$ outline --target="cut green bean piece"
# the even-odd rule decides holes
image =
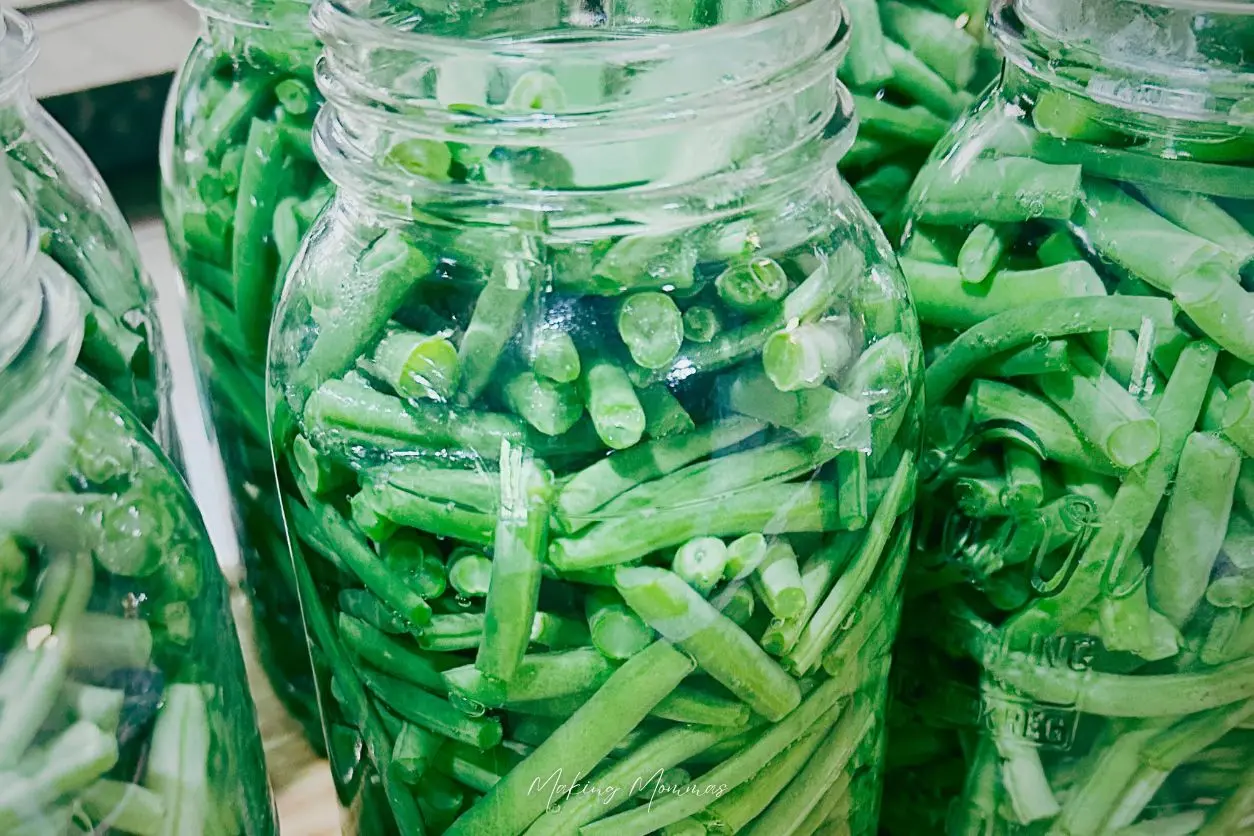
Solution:
[[[645,415],[645,433],[652,439],[663,438],[689,432],[695,429],[696,425],[692,417],[667,386],[661,384],[657,384],[636,391]]]
[[[503,454],[501,462],[501,509],[495,535],[490,587],[485,605],[484,641],[480,644],[475,664],[482,673],[508,683],[512,680],[529,643],[532,625],[537,611],[542,559],[547,546],[552,490],[552,475],[543,469],[520,448],[511,448]]]
[[[450,560],[448,571],[448,582],[459,595],[469,598],[479,598],[487,595],[493,568],[491,561],[481,554],[466,549],[463,553],[453,555]]]
[[[776,540],[769,545],[763,560],[756,568],[752,576],[753,585],[762,601],[776,618],[785,619],[796,616],[806,607],[807,601],[796,553],[786,540]]]
[[[427,398],[439,401],[449,398],[456,390],[460,373],[457,349],[444,335],[426,335],[400,328],[391,328],[362,364],[368,374],[387,385],[399,396],[409,398]]]
[[[617,314],[617,325],[619,334],[636,364],[648,369],[657,369],[669,366],[681,348],[684,335],[683,316],[673,299],[667,294],[659,292],[643,292],[627,296],[619,306]]]
[[[703,669],[764,717],[776,721],[797,706],[800,696],[796,682],[759,648],[756,642],[706,601],[674,573],[650,567],[620,569],[616,574],[617,587],[629,606],[647,623],[694,658]]]
[[[866,404],[826,386],[790,392],[780,391],[763,371],[743,371],[729,385],[728,402],[733,409],[748,417],[788,429],[802,436],[815,438],[836,449],[854,449],[869,446],[871,423]]]
[[[644,410],[628,376],[619,366],[602,358],[588,363],[581,381],[585,403],[598,435],[607,446],[619,450],[634,446],[643,436],[646,423]]]
[[[767,340],[763,348],[763,364],[765,372],[777,388],[783,391],[793,391],[821,386],[829,379],[845,369],[855,356],[856,348],[851,320],[841,318],[834,318],[778,331]]]
[[[1201,433],[1193,433],[1186,439],[1177,467],[1175,484],[1168,501],[1149,576],[1149,592],[1154,608],[1168,617],[1177,628],[1183,628],[1203,598],[1227,530],[1241,458],[1240,452],[1225,440]]]
[[[729,545],[725,572],[729,580],[741,580],[749,577],[766,558],[769,545],[767,540],[761,533],[753,532],[738,538]]]
[[[708,597],[723,576],[728,558],[728,549],[723,541],[715,537],[697,537],[685,543],[677,549],[671,568],[681,578],[704,597]]]
[[[979,42],[965,31],[954,26],[951,20],[942,14],[919,6],[891,0],[879,5],[885,31],[899,40],[924,62],[956,89],[964,89],[973,79],[977,69],[977,60],[980,48]]]
[[[529,371],[524,371],[509,379],[504,386],[504,396],[512,411],[541,433],[550,436],[559,436],[570,430],[583,414],[583,405],[574,386],[567,384],[560,384]]]
[[[653,631],[626,604],[614,589],[595,589],[585,599],[588,623],[592,644],[609,659],[625,660],[640,652],[653,641]]]
[[[583,694],[596,690],[607,681],[615,669],[612,662],[594,648],[578,648],[569,650],[523,656],[511,681],[507,682],[487,676],[472,664],[445,670],[443,675],[450,691],[491,708]]]
[[[1006,248],[1006,234],[994,226],[982,223],[976,226],[969,235],[958,254],[957,265],[964,281],[969,283],[980,284],[991,275],[1001,258]]]
[[[240,319],[240,326],[249,347],[251,356],[259,357],[264,350],[275,289],[273,285],[274,274],[266,262],[268,235],[279,194],[280,177],[285,161],[279,150],[280,138],[274,123],[254,118],[249,131],[235,212],[232,263],[236,292],[234,303]]]
[[[743,313],[757,313],[768,309],[772,304],[781,300],[789,290],[788,278],[782,267],[771,258],[757,258],[745,263],[733,264],[716,278],[715,286],[720,297],[726,306]]]
[[[881,23],[879,5],[875,0],[851,0],[846,5],[852,28],[860,33],[858,37],[850,39],[849,51],[842,66],[841,75],[856,89],[874,89],[894,76],[894,66],[884,52],[892,43],[885,38]]]
[[[1024,157],[975,158],[959,170],[951,170],[940,163],[932,164],[921,172],[916,182],[912,205],[917,217],[930,223],[962,226],[974,222],[1016,223],[1037,220],[1067,220],[1072,217],[1085,193],[1081,185],[1082,168],[1077,165],[1052,165]]]
[[[1087,351],[1073,346],[1070,353],[1072,372],[1046,375],[1036,379],[1042,391],[1069,418],[1086,439],[1105,454],[1117,467],[1130,468],[1148,459],[1159,448],[1160,436],[1158,424],[1148,412],[1128,391],[1109,375]]]
[[[1204,195],[1142,185],[1139,190],[1150,205],[1165,217],[1183,229],[1205,238],[1228,252],[1242,265],[1254,260],[1254,235],[1236,219],[1213,201]]]
[[[993,316],[1030,306],[1036,303],[1090,296],[1105,296],[1106,292],[1099,276],[1087,262],[1077,261],[1031,271],[999,271],[983,284],[975,285],[967,281],[960,268],[903,259],[902,267],[918,307],[921,320],[927,324],[956,329],[969,328]]]
[[[553,328],[541,328],[536,333],[531,349],[531,365],[536,374],[559,383],[573,383],[580,377],[581,365],[579,353],[569,333]]]
[[[718,314],[715,309],[704,305],[694,305],[686,310],[683,315],[684,335],[686,339],[698,343],[709,343],[722,329],[722,323]]]
[[[530,260],[499,261],[486,287],[477,300],[472,318],[467,327],[458,350],[462,376],[461,396],[468,402],[477,398],[486,386],[501,357],[509,337],[514,333],[525,314],[535,286],[533,273],[537,268]]]
[[[1084,440],[1063,414],[1046,401],[1019,388],[995,380],[977,379],[970,388],[971,419],[978,425],[997,426],[1013,426],[1033,444],[1044,458],[1081,469],[1102,472],[1115,472],[1114,466],[1107,456]]]

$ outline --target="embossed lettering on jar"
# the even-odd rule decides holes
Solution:
[[[403,15],[382,4],[317,4],[313,18],[325,45],[318,82],[325,96],[314,147],[337,193],[307,236],[282,293],[269,360],[276,453],[293,465],[302,499],[286,506],[297,580],[318,672],[333,763],[356,833],[648,835],[663,828],[771,834],[824,827],[874,833],[887,668],[908,544],[917,453],[918,331],[889,247],[835,168],[852,137],[849,97],[834,77],[848,31],[837,3],[811,0],[797,4],[579,7],[533,1],[449,10],[430,4]]]

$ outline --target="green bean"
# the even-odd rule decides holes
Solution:
[[[917,6],[891,0],[881,5],[884,29],[895,37],[956,89],[965,88],[975,76],[979,44],[971,35],[953,26],[951,21],[942,14]]]
[[[1226,532],[1242,454],[1224,440],[1200,433],[1192,433],[1188,438],[1180,455],[1174,488],[1168,501],[1149,577],[1149,589],[1153,605],[1179,628],[1183,627],[1203,597]]]
[[[929,402],[940,404],[958,382],[982,362],[995,355],[1038,339],[1048,339],[1111,329],[1134,330],[1148,323],[1162,328],[1173,324],[1171,305],[1167,300],[1093,297],[1041,303],[1030,309],[1017,309],[995,315],[966,331],[949,345],[926,372],[926,386]]]
[[[552,475],[527,458],[523,449],[514,448],[502,457],[501,489],[501,509],[495,534],[491,582],[485,605],[484,640],[479,646],[475,664],[482,674],[510,683],[523,658],[530,638],[532,624],[537,612],[542,560],[546,549],[552,493]]]
[[[692,661],[665,641],[655,643],[629,660],[548,739],[498,781],[446,831],[451,836],[491,836],[521,833],[545,811],[548,805],[546,795],[531,791],[537,781],[559,780],[566,769],[572,775],[586,774],[603,760],[619,739],[638,725],[650,709],[673,690],[693,669]]]
[[[778,720],[794,708],[800,699],[800,693],[795,682],[764,653],[753,639],[709,604],[677,576],[664,570],[646,567],[620,569],[616,574],[617,587],[629,606],[647,623],[699,662],[702,668],[759,713],[771,720]]]
[[[1029,271],[999,271],[982,284],[974,285],[966,279],[959,268],[903,259],[902,266],[919,310],[920,319],[927,324],[957,329],[967,329],[993,316],[1010,312],[1022,306],[1072,298],[1105,296],[1106,292],[1098,275],[1085,261],[1069,262],[1052,267]]]

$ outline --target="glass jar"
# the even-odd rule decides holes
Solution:
[[[138,834],[207,833],[266,836],[276,833],[256,723],[222,578],[190,495],[172,465],[134,415],[98,383],[73,366],[85,336],[78,289],[51,257],[37,250],[37,227],[0,159],[0,349],[0,543],[0,827],[5,834],[53,834],[113,831]]]
[[[329,196],[329,186],[313,159],[309,133],[320,99],[312,79],[318,46],[308,24],[308,4],[299,0],[208,0],[198,3],[204,26],[171,91],[162,138],[163,207],[170,243],[188,292],[200,366],[211,393],[210,414],[235,499],[236,527],[245,564],[245,584],[254,612],[259,656],[275,690],[312,740],[321,741],[313,681],[282,526],[265,421],[264,361],[273,297],[305,231]],[[284,471],[284,489],[294,490]]]
[[[849,34],[838,2],[588,7],[533,1],[402,13],[385,4],[316,4],[323,106],[313,144],[337,194],[306,237],[277,308],[269,365],[276,451],[296,472],[300,497],[286,503],[295,570],[318,676],[326,735],[350,832],[469,834],[647,834],[665,828],[748,828],[771,835],[802,826],[868,834],[875,828],[887,667],[912,516],[920,353],[914,316],[885,238],[835,169],[852,136],[852,103],[833,73]]]
[[[845,0],[854,35],[839,75],[852,92],[860,123],[858,136],[841,163],[841,169],[870,210],[894,237],[900,232],[905,197],[919,169],[953,122],[996,77],[1000,62],[983,26],[990,0]]]
[[[950,819],[950,833],[1239,833],[1254,827],[1254,554],[1250,532],[1254,530],[1254,297],[1247,290],[1254,254],[1254,7],[1247,3],[997,0],[989,25],[1007,61],[1000,81],[941,145],[913,188],[901,261],[925,330],[927,417],[918,562],[911,589],[935,665],[928,709],[950,719],[968,741],[966,793]]]
[[[133,235],[98,173],[83,152],[31,95],[25,75],[36,56],[36,39],[31,21],[12,10],[0,9],[0,147],[13,163],[13,179],[35,212],[41,229],[40,248],[74,280],[85,333],[77,364],[112,393],[150,429],[167,450],[173,451],[176,441],[169,399],[168,364],[154,305],[154,292],[142,269]]]

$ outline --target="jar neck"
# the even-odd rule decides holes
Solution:
[[[989,29],[1012,69],[1006,76],[1015,84],[1028,87],[1045,85],[1119,111],[1129,124],[1192,126],[1197,130],[1229,134],[1254,128],[1254,4],[1239,0],[994,0],[989,16]]]
[[[0,7],[0,105],[28,95],[27,72],[35,60],[37,49],[37,40],[33,25],[29,19],[13,10]]]
[[[19,196],[0,157],[0,391],[5,395],[0,401],[0,462],[23,457],[39,445],[54,423],[50,420],[63,402],[84,334],[75,284],[52,261],[38,251],[38,229],[31,210]]]
[[[848,27],[838,0],[759,1],[753,16],[712,10],[710,25],[656,17],[657,4],[614,3],[617,16],[571,9],[559,0],[494,3],[462,16],[418,20],[387,15],[361,0],[361,8],[320,0],[314,6],[313,23],[325,46],[316,77],[327,102],[319,116],[314,145],[323,166],[343,194],[386,212],[459,223],[514,224],[518,215],[544,214],[547,223],[630,222],[645,215],[660,222],[690,223],[768,198],[771,190],[798,188],[821,166],[831,167],[853,138],[852,100],[834,75],[846,48]]]

